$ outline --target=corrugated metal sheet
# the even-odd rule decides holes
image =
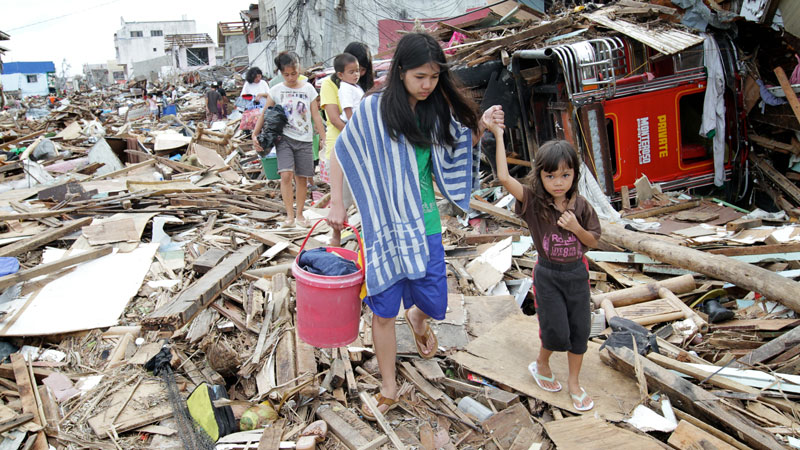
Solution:
[[[795,36],[800,36],[800,3],[796,0],[783,0],[779,5],[779,7],[783,21],[785,30],[794,35]]]
[[[671,55],[703,42],[703,38],[697,35],[677,29],[661,30],[652,30],[638,24],[619,19],[611,19],[601,11],[589,14],[584,14],[583,16],[594,22],[619,32],[648,46],[666,55]]]

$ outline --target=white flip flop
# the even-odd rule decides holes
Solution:
[[[550,392],[558,392],[562,389],[562,385],[556,380],[554,374],[549,377],[544,376],[538,373],[536,360],[527,367],[529,371],[533,377],[537,385],[543,390]],[[558,387],[554,389],[545,387],[542,383],[543,380],[549,383],[553,383],[554,382],[558,384]]]
[[[580,396],[570,393],[574,408],[579,411],[586,411],[591,410],[594,406],[594,402],[590,397],[590,403],[586,406],[580,407],[575,404],[580,405],[588,395],[582,387],[581,389],[582,394]]]

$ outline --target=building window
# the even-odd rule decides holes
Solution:
[[[28,84],[29,83],[37,83],[38,79],[37,75],[35,74],[28,74],[30,75],[26,75]]]
[[[153,48],[153,51],[156,52],[157,52],[157,48]]]
[[[189,66],[201,66],[209,64],[209,59],[208,48],[187,48],[187,61]]]
[[[142,37],[143,37],[143,32],[141,31],[131,31],[130,34],[131,38]]]
[[[150,36],[153,37],[163,36],[163,31],[161,30],[151,30],[150,32]]]
[[[116,80],[123,80],[125,79],[124,72],[120,71],[114,71],[113,74],[113,78]]]

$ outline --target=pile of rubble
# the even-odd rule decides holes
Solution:
[[[442,213],[450,298],[446,319],[433,325],[441,348],[433,360],[419,359],[411,332],[401,317],[397,320],[399,406],[367,423],[358,409],[380,385],[370,330],[371,312],[363,307],[357,340],[341,348],[313,348],[297,333],[296,282],[290,270],[298,252],[329,243],[331,229],[322,221],[314,230],[277,227],[285,212],[277,182],[265,180],[259,160],[233,118],[206,126],[202,82],[226,77],[241,85],[239,76],[219,70],[185,77],[178,85],[177,114],[154,119],[129,87],[75,94],[52,109],[33,100],[0,114],[0,146],[6,158],[0,166],[0,261],[6,275],[0,277],[0,358],[0,423],[4,448],[216,448],[220,449],[335,448],[366,449],[382,447],[527,449],[534,448],[800,448],[796,402],[800,389],[800,317],[800,228],[796,223],[797,187],[767,158],[753,156],[751,172],[782,210],[745,209],[715,198],[665,192],[642,176],[635,184],[636,208],[624,192],[621,213],[604,224],[601,249],[587,253],[593,296],[593,336],[584,360],[582,383],[597,405],[588,414],[575,412],[568,394],[541,391],[526,369],[540,347],[530,288],[536,254],[524,223],[509,210],[512,198],[497,185],[488,166],[468,218]],[[503,13],[518,20],[489,27],[441,25],[440,39],[460,32],[467,38],[451,56],[476,67],[566,32],[599,33],[582,12],[568,12],[546,21],[523,8]],[[187,397],[211,391],[219,441],[212,445],[197,436],[187,411]],[[631,15],[660,27],[676,27],[681,15],[672,8],[620,1],[613,17]],[[796,142],[784,132],[798,128],[798,121],[785,129],[774,121],[750,142],[761,149],[795,154]],[[306,213],[312,222],[326,216],[324,186],[319,186]],[[552,368],[559,379],[566,379],[566,357],[556,354]],[[526,150],[518,150],[516,165],[530,168]],[[358,249],[352,233],[343,237],[346,249]],[[533,83],[544,74],[529,70],[522,78]],[[358,227],[357,212],[348,221]]]

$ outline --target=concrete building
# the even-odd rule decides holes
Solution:
[[[217,25],[217,43],[223,50],[222,55],[222,59],[227,62],[236,57],[247,55],[248,38],[247,25],[244,21],[240,22],[219,22]]]
[[[349,42],[358,41],[366,43],[374,53],[379,53],[381,41],[379,21],[389,19],[412,20],[416,18],[445,18],[463,14],[471,9],[486,6],[486,0],[458,0],[446,1],[412,0],[377,1],[373,0],[350,0],[346,2],[338,0],[299,1],[293,0],[259,0],[259,21],[262,46],[259,50],[266,53],[267,66],[264,73],[273,73],[272,60],[280,50],[293,50],[300,55],[302,64],[306,66],[321,62],[330,64],[333,57],[342,51]]]
[[[116,60],[110,60],[103,64],[84,64],[82,71],[86,81],[91,86],[108,86],[114,84],[124,83],[127,80],[125,74],[126,70],[125,66],[117,64]]]
[[[56,70],[53,61],[42,61],[40,62],[8,62],[3,65],[2,80],[2,84],[4,91],[8,92],[15,91],[19,91],[22,97],[35,96],[35,95],[44,96],[49,94],[50,88],[54,86],[54,79]]]
[[[114,40],[117,63],[126,67],[126,76],[130,77],[131,73],[136,71],[134,67],[136,62],[145,61],[164,56],[171,47],[165,46],[165,38],[170,35],[196,34],[196,24],[194,20],[127,22],[121,17],[121,27],[114,35]]]

